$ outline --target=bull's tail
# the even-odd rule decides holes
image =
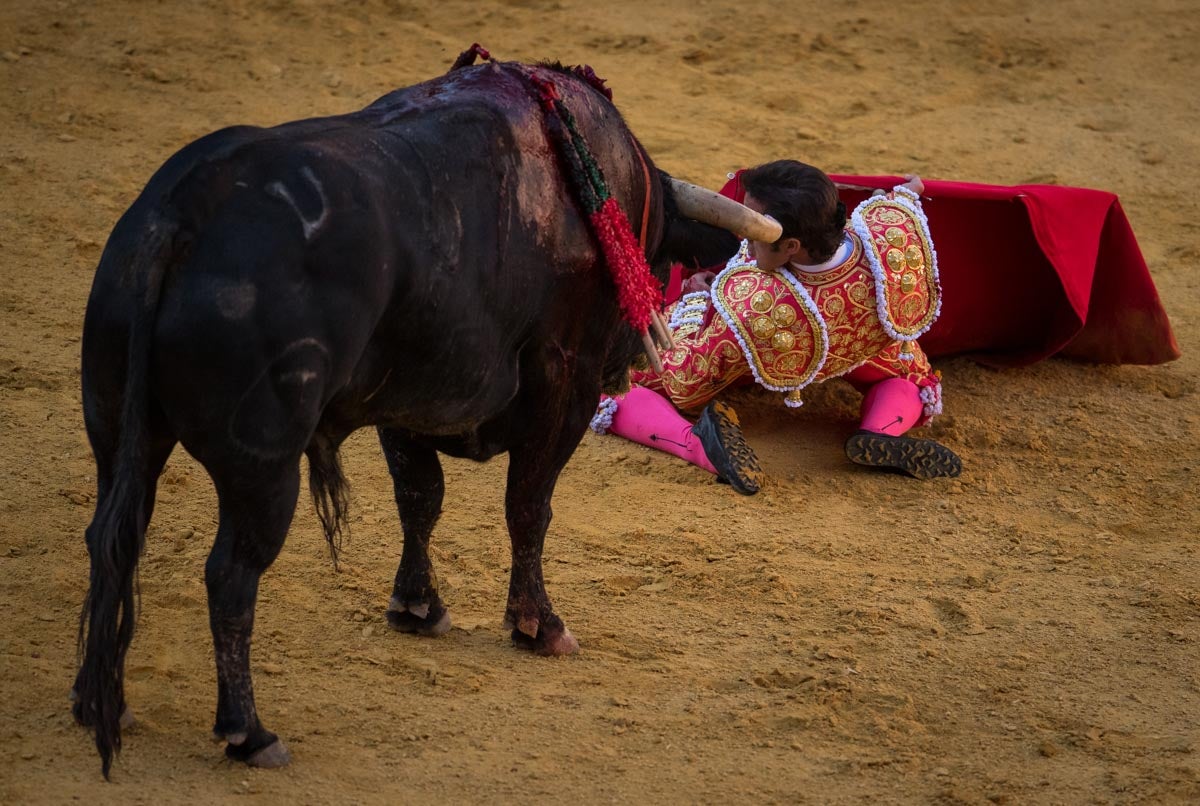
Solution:
[[[90,580],[79,623],[78,648],[81,659],[76,680],[74,714],[79,723],[93,730],[104,776],[108,778],[113,757],[121,748],[121,719],[125,709],[123,680],[125,657],[133,635],[137,613],[137,564],[145,539],[149,477],[149,358],[157,308],[167,257],[177,226],[158,216],[149,223],[125,273],[135,288],[136,306],[129,334],[127,367],[117,437],[117,448],[108,484],[101,489],[94,518],[86,534],[90,561]]]
[[[338,563],[338,553],[343,535],[349,532],[349,488],[341,467],[337,445],[321,435],[315,435],[306,452],[309,462],[309,485],[313,503],[324,532],[335,568]]]

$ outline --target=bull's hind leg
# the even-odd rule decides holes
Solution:
[[[299,489],[299,466],[294,460],[276,465],[260,465],[213,476],[218,490],[220,516],[217,537],[205,569],[211,627],[214,643],[218,684],[218,699],[214,735],[227,741],[226,755],[254,766],[273,767],[287,765],[290,755],[278,737],[265,729],[257,716],[250,669],[250,651],[259,578],[279,554],[294,513]]]
[[[441,512],[444,490],[444,478],[437,452],[432,448],[414,443],[402,433],[391,429],[378,428],[379,439],[393,480],[395,498],[401,521],[404,539],[402,555],[387,613],[389,624],[396,630],[434,636],[445,634],[451,627],[450,617],[438,594],[436,577],[428,553],[429,538]]]

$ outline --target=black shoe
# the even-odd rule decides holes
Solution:
[[[901,471],[919,479],[927,479],[959,476],[962,468],[961,459],[952,451],[934,440],[890,435],[860,430],[845,442],[845,455],[853,462],[860,465]]]
[[[759,490],[764,477],[756,455],[743,436],[736,413],[727,405],[713,400],[703,410],[698,421],[691,430],[700,440],[706,456],[718,472],[718,480],[729,483],[736,491],[744,495],[752,495]]]

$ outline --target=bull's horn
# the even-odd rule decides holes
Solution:
[[[747,239],[773,244],[782,234],[781,224],[768,216],[764,216],[733,200],[718,193],[671,177],[671,186],[680,212],[687,217],[721,228]]]

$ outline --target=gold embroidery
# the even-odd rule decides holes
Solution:
[[[760,316],[754,319],[751,323],[751,329],[755,336],[764,340],[769,340],[775,335],[777,328],[775,323],[770,317]]]
[[[738,302],[742,302],[750,296],[757,284],[751,278],[742,278],[737,281],[731,290],[730,295],[731,299]]]
[[[939,310],[940,290],[933,274],[933,249],[928,232],[920,219],[907,207],[890,198],[881,197],[864,204],[855,214],[874,236],[868,247],[875,249],[884,270],[884,286],[874,289],[889,327],[906,340],[924,332],[933,322]],[[904,236],[902,240],[891,230],[896,230]]]
[[[785,373],[794,373],[799,367],[804,357],[798,352],[791,352],[782,356],[776,363],[776,368]]]
[[[798,278],[808,289],[815,289],[843,281],[846,277],[856,269],[863,255],[863,245],[860,238],[854,232],[847,230],[847,234],[852,244],[852,250],[850,256],[840,265],[819,273],[801,272]]]
[[[828,349],[822,330],[819,316],[802,302],[783,275],[760,271],[753,266],[722,273],[711,291],[721,310],[729,315],[729,321],[722,315],[718,317],[737,333],[747,360],[763,383],[771,387],[796,388],[807,384],[820,368]]]
[[[922,267],[924,264],[924,257],[920,249],[917,245],[914,244],[907,247],[905,251],[905,259],[909,267],[914,268]]]

